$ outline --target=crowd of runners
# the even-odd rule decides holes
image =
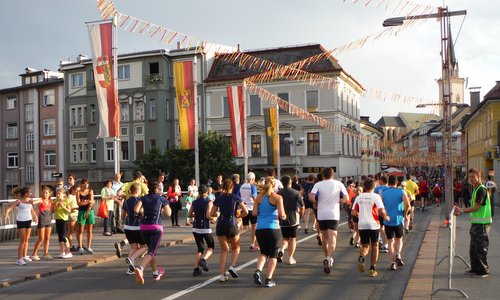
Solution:
[[[179,210],[186,209],[186,225],[191,226],[196,246],[193,265],[193,277],[209,271],[208,261],[216,248],[212,228],[214,223],[219,249],[219,282],[226,282],[229,277],[238,278],[237,265],[240,252],[240,232],[244,229],[250,231],[250,250],[259,252],[253,277],[255,284],[270,287],[276,286],[273,276],[277,264],[283,262],[286,253],[288,264],[295,265],[296,239],[299,228],[303,228],[305,235],[315,230],[318,245],[322,247],[324,255],[322,266],[324,274],[330,274],[334,267],[338,230],[342,208],[347,211],[349,230],[352,234],[349,244],[359,249],[358,270],[365,273],[365,258],[369,255],[368,277],[378,276],[376,268],[380,252],[387,253],[389,260],[388,270],[394,271],[403,266],[403,235],[408,233],[414,228],[414,208],[425,211],[433,199],[438,206],[441,199],[433,191],[440,184],[435,182],[433,190],[426,176],[413,177],[408,173],[404,179],[382,174],[363,176],[361,182],[334,179],[333,168],[325,168],[317,177],[309,176],[302,184],[297,177],[283,176],[280,180],[275,177],[274,169],[270,169],[267,176],[257,181],[253,172],[246,174],[245,182],[241,183],[239,175],[235,174],[225,180],[221,175],[210,185],[197,186],[194,179],[190,181],[187,196],[182,194],[178,179],[173,179],[170,186],[164,187],[165,174],[160,173],[158,177],[146,180],[140,171],[135,171],[132,182],[122,183],[118,173],[113,180],[107,181],[101,192],[102,202],[106,202],[107,212],[104,216],[104,235],[109,236],[124,229],[125,239],[115,244],[117,256],[121,258],[125,245],[129,245],[126,274],[135,275],[138,284],[144,284],[144,272],[146,267],[151,267],[154,280],[161,280],[165,270],[157,265],[156,256],[163,233],[162,214],[171,220],[173,226],[179,226]],[[69,174],[67,184],[58,181],[55,199],[51,200],[52,192],[50,188],[43,188],[41,200],[33,200],[29,188],[16,189],[13,195],[17,200],[7,209],[6,220],[12,209],[17,208],[17,223],[20,239],[16,264],[23,265],[34,260],[39,260],[38,251],[43,242],[44,258],[50,259],[49,250],[52,215],[55,216],[61,258],[71,258],[73,254],[92,254],[92,227],[95,223],[94,208],[94,194],[85,178],[78,187],[74,185],[74,176]],[[31,255],[27,254],[32,221],[37,222],[38,239]],[[87,232],[86,248],[83,244],[84,228]],[[73,244],[72,233],[76,232],[77,245]],[[33,208],[33,204],[38,204],[38,213]],[[465,202],[458,205],[468,206]]]

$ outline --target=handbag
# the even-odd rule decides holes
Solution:
[[[103,218],[109,218],[109,215],[108,208],[107,204],[105,200],[102,200],[98,209],[97,216]]]

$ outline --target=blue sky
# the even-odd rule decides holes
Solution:
[[[366,6],[367,0],[359,0],[354,5],[352,0],[259,0],[250,1],[234,0],[193,0],[173,1],[151,0],[116,0],[115,4],[120,12],[211,42],[232,46],[241,45],[242,49],[266,48],[309,43],[320,43],[328,50],[382,30],[382,21],[387,18],[397,16],[397,12],[372,5],[383,0],[373,0]],[[100,19],[95,0],[70,1],[66,0],[2,0],[0,4],[0,39],[0,89],[20,85],[19,75],[28,67],[56,70],[60,60],[69,57],[72,61],[79,53],[90,54],[85,22]],[[438,88],[435,80],[441,76],[440,63],[440,23],[430,20],[411,27],[394,37],[383,38],[337,57],[341,66],[367,89],[375,89],[410,96],[438,99]],[[500,78],[500,39],[500,1],[474,0],[451,0],[444,3],[452,10],[468,10],[467,18],[455,17],[451,21],[456,55],[459,62],[461,76],[467,78],[469,86],[481,86],[481,96],[488,92]],[[400,111],[416,111],[412,104],[367,99],[362,101],[361,114],[370,116],[372,122],[376,122],[382,115],[395,115]],[[166,47],[155,39],[119,30],[119,53],[125,53]],[[444,1],[428,0],[411,0],[416,3],[438,6],[442,5]],[[402,0],[389,0],[392,5]],[[466,103],[469,93],[466,89]]]

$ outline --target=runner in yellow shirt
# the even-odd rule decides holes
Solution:
[[[413,228],[414,214],[414,208],[416,196],[419,194],[419,189],[418,184],[411,179],[411,174],[407,172],[406,176],[406,180],[404,181],[405,185],[406,183],[405,192],[406,190],[410,197],[410,217],[408,221],[405,221],[410,223],[406,224],[405,223],[405,228],[408,228],[408,230],[412,230]]]

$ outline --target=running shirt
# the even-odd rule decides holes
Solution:
[[[249,183],[244,183],[241,187],[239,193],[239,194],[241,198],[245,203],[249,212],[253,210],[254,203],[254,200],[257,196],[257,190],[256,186]]]
[[[275,187],[275,191],[276,193],[280,190],[284,188],[283,184],[282,183],[279,179],[275,178],[274,179]]]
[[[286,220],[280,220],[280,227],[288,227],[295,226],[299,225],[298,209],[304,207],[304,203],[301,194],[297,190],[286,187],[277,193],[283,197],[284,208],[287,218]]]
[[[317,220],[340,220],[340,200],[341,194],[346,195],[348,194],[344,185],[340,181],[332,179],[326,179],[315,184],[312,189],[310,193],[316,194],[318,197],[318,209]]]
[[[24,222],[33,220],[32,219],[31,211],[32,207],[32,204],[28,203],[19,202],[19,204],[17,207],[17,212],[16,221]]]
[[[148,194],[140,198],[144,212],[144,215],[140,223],[142,225],[161,225],[161,216],[162,208],[168,204],[167,200],[159,194]]]
[[[415,200],[415,196],[419,193],[419,188],[417,184],[417,183],[410,179],[405,181],[406,183],[406,185],[405,190],[409,192],[411,199],[411,200]]]
[[[127,213],[127,217],[125,219],[124,225],[124,229],[131,230],[139,230],[140,228],[140,224],[139,220],[136,216],[134,210],[136,203],[141,200],[137,197],[133,196],[131,196],[123,203],[122,210],[126,212]]]
[[[130,188],[131,185],[135,183],[139,183],[140,185],[141,191],[140,196],[144,196],[148,194],[149,192],[149,190],[146,184],[144,183],[139,182],[135,181],[131,181],[133,182],[128,182],[122,185],[121,189],[125,194],[125,199],[127,199],[131,197]]]
[[[384,220],[384,225],[391,226],[398,226],[404,223],[404,205],[403,198],[404,192],[402,189],[390,187],[383,191],[381,195],[382,195],[382,199],[384,204],[387,215],[390,217],[390,221]]]
[[[278,213],[276,205],[272,205],[269,201],[269,195],[265,195],[259,205],[256,230],[263,229],[278,229],[280,228],[278,220]]]
[[[387,185],[378,185],[376,188],[375,186],[374,193],[381,195],[382,192],[389,188]]]
[[[215,198],[214,205],[217,206],[220,212],[219,222],[223,222],[227,223],[228,222],[236,224],[236,220],[235,216],[236,210],[242,201],[242,200],[238,195],[232,194],[224,194],[224,193]]]
[[[357,196],[353,206],[353,210],[359,213],[358,219],[359,217],[358,226],[359,230],[375,230],[380,229],[379,209],[385,207],[379,194],[373,193],[363,193]]]
[[[195,215],[193,223],[193,233],[205,234],[213,232],[210,227],[210,221],[206,218],[207,208],[210,201],[208,198],[200,197],[194,201],[191,208]]]

